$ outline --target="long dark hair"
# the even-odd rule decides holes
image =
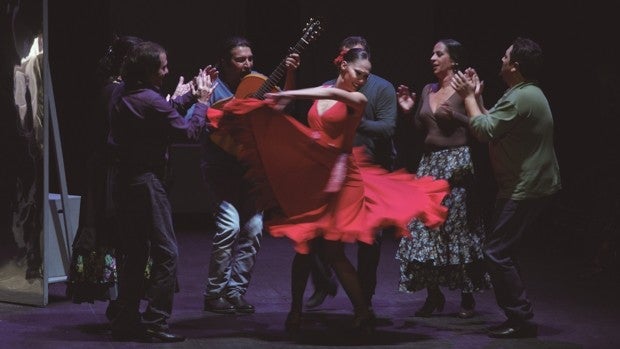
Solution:
[[[110,82],[110,81],[115,79],[121,75],[121,69],[124,59],[132,48],[143,40],[134,36],[116,36],[107,49],[103,57],[99,61],[97,69],[97,75],[100,81],[104,83]]]
[[[453,39],[442,39],[437,41],[444,44],[447,52],[451,59],[453,63],[453,70],[463,69],[466,65],[466,59],[465,55],[466,53],[464,48],[461,43]]]

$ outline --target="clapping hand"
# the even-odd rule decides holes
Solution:
[[[484,81],[481,81],[475,69],[470,67],[465,70],[465,75],[474,83],[475,87],[474,92],[477,99],[481,97],[484,87]]]
[[[204,72],[211,77],[211,81],[215,82],[218,78],[219,77],[219,73],[218,69],[214,66],[210,65],[208,65],[204,68]]]
[[[189,83],[184,83],[184,77],[180,75],[179,81],[174,92],[172,96],[168,95],[166,96],[166,100],[174,99],[192,90],[192,89],[194,82],[192,81],[187,82]]]
[[[476,99],[479,99],[482,93],[484,86],[484,82],[480,80],[478,75],[473,68],[468,68],[463,72],[459,72],[454,75],[451,82],[451,86],[463,97],[470,93],[474,93]]]
[[[192,90],[193,94],[197,97],[198,101],[205,104],[208,104],[211,94],[218,84],[218,82],[213,80],[213,76],[217,77],[217,70],[208,65],[204,70],[200,68],[198,75],[194,78],[196,86],[195,89],[192,85]]]
[[[473,80],[472,76],[468,75],[460,71],[455,73],[451,80],[450,84],[454,89],[462,98],[466,98],[469,94],[475,94],[476,86],[475,82]]]
[[[411,92],[408,87],[409,86],[403,85],[399,85],[397,89],[397,93],[398,103],[401,108],[405,114],[410,113],[414,106],[415,102],[416,94]]]

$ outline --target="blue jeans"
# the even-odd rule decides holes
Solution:
[[[227,201],[222,201],[216,211],[215,218],[215,232],[209,268],[209,274],[204,296],[209,299],[221,297],[235,297],[245,294],[249,285],[252,271],[260,245],[263,228],[263,213],[250,209],[241,211]]]

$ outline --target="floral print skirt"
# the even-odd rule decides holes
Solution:
[[[430,229],[417,219],[412,220],[408,227],[412,237],[404,237],[400,241],[396,256],[400,264],[399,291],[412,292],[429,287],[445,286],[452,290],[458,289],[465,293],[469,293],[491,287],[489,274],[485,271],[482,249],[484,234],[484,226],[481,210],[474,191],[474,171],[469,147],[464,146],[456,148],[447,149],[426,153],[421,159],[416,176],[433,176],[438,179],[445,179],[449,181],[451,189],[449,194],[444,199],[443,203],[448,209],[448,218],[440,228]]]

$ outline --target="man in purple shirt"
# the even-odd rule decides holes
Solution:
[[[120,242],[125,253],[124,264],[120,269],[119,292],[119,312],[111,323],[113,338],[122,340],[155,339],[164,342],[184,341],[184,337],[170,333],[167,321],[172,311],[173,296],[176,288],[176,278],[178,251],[172,220],[171,208],[164,185],[164,175],[168,157],[168,148],[175,137],[186,137],[196,139],[205,122],[204,117],[208,100],[213,89],[210,77],[203,71],[196,77],[197,87],[173,100],[167,101],[160,92],[163,80],[168,73],[166,52],[158,43],[144,42],[135,46],[129,54],[124,64],[122,74],[125,85],[120,97],[113,107],[111,113],[111,137],[118,148],[119,162],[119,175],[116,190],[121,233]],[[150,254],[153,261],[148,288],[145,284],[143,274]],[[139,313],[140,298],[146,292],[148,304],[143,314]],[[196,102],[191,121],[185,121],[182,114]]]

